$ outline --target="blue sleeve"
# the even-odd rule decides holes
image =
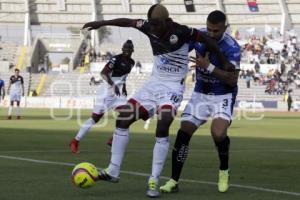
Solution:
[[[194,45],[194,49],[203,56],[205,56],[206,48],[204,44],[199,43],[195,43]]]
[[[234,65],[235,65],[235,69],[240,69],[240,64],[241,56],[240,47],[238,45],[234,45],[229,48],[228,47],[225,55],[228,60]]]
[[[194,42],[190,42],[189,45],[189,52],[193,50],[194,48]]]

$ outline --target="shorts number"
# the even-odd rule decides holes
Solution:
[[[228,105],[228,99],[223,99],[223,103],[222,108],[226,108]]]

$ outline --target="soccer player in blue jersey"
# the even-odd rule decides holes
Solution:
[[[196,50],[196,57],[194,61],[196,62],[196,84],[192,95],[182,115],[181,126],[178,131],[172,154],[172,172],[171,179],[164,185],[160,187],[161,192],[169,193],[178,191],[178,183],[183,166],[188,154],[190,140],[194,132],[212,116],[211,133],[218,152],[220,162],[218,188],[219,192],[227,192],[229,185],[229,169],[228,165],[230,140],[227,134],[227,130],[231,123],[231,119],[238,88],[237,84],[240,67],[240,48],[237,42],[229,35],[225,33],[226,27],[226,17],[223,12],[216,10],[209,14],[207,20],[207,27],[205,31],[209,36],[217,41],[222,52],[225,56],[232,64],[232,69],[223,66],[216,58],[214,54],[208,54],[205,44],[197,43],[193,43],[192,47]]]
[[[5,85],[4,81],[0,78],[0,104],[2,99],[3,100],[5,96]]]

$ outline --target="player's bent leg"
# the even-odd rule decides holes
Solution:
[[[217,148],[218,152],[219,160],[220,160],[219,173],[218,188],[219,192],[225,192],[228,190],[229,186],[229,168],[228,164],[229,160],[229,154],[230,140],[228,136],[227,135],[227,129],[230,123],[229,120],[221,118],[214,118],[212,122],[211,129],[211,133]]]
[[[121,110],[116,122],[116,128],[114,132],[113,137],[111,153],[111,158],[110,163],[106,171],[110,176],[115,177],[119,177],[120,173],[121,164],[124,157],[125,151],[129,141],[129,128],[131,124],[135,122],[138,118],[136,115],[138,107],[134,106],[128,103],[125,107]]]
[[[79,153],[79,141],[87,134],[91,127],[95,124],[102,118],[103,114],[104,113],[97,114],[99,113],[92,113],[91,117],[87,120],[84,123],[81,127],[77,134],[76,134],[75,138],[72,139],[69,144],[70,148],[70,151],[73,153]]]
[[[196,124],[190,121],[181,121],[181,126],[177,133],[176,139],[172,153],[172,175],[170,180],[166,182],[163,186],[160,187],[160,191],[164,193],[169,193],[178,192],[179,190],[178,183],[184,163],[188,155],[189,145],[190,140],[193,134],[197,129],[199,123],[197,122]]]

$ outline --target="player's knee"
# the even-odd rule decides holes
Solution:
[[[102,118],[103,114],[99,114],[93,113],[91,117],[94,121],[95,123],[100,122],[98,121]]]
[[[181,123],[180,130],[185,133],[191,136],[192,136],[194,132],[198,129],[198,126],[194,123],[190,121],[182,121]]]
[[[116,121],[116,126],[120,128],[129,128],[130,125],[135,121],[136,121],[136,120],[133,113],[125,112],[120,112]]]
[[[212,128],[211,131],[211,133],[215,142],[215,143],[219,143],[221,142],[226,138],[227,134],[226,130],[220,130]]]
[[[13,106],[14,104],[13,100],[12,102],[11,100],[10,105]]]

